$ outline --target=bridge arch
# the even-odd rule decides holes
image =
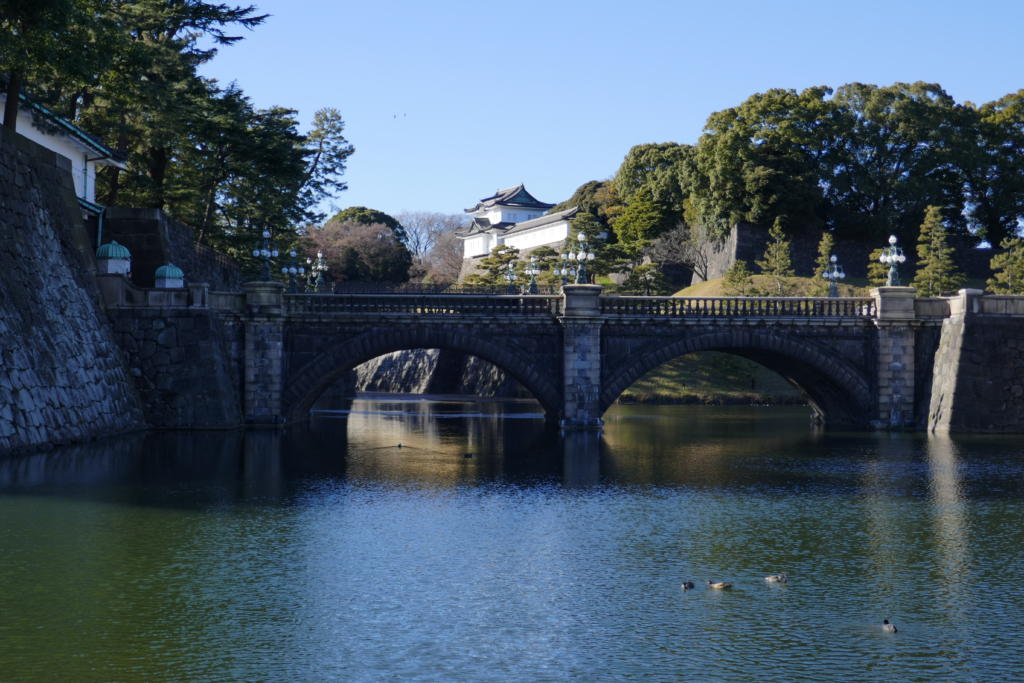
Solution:
[[[716,331],[688,335],[631,357],[620,363],[609,363],[602,385],[600,408],[603,413],[614,403],[618,396],[643,375],[666,362],[683,355],[704,351],[721,351],[748,358],[776,372],[806,393],[813,405],[825,418],[827,426],[843,429],[862,429],[867,427],[872,414],[873,398],[870,381],[860,370],[827,347],[812,341],[783,335],[764,330],[745,329]]]
[[[358,365],[371,359],[391,352],[419,348],[435,348],[463,352],[480,358],[493,364],[513,377],[539,401],[549,420],[557,420],[562,408],[562,393],[559,384],[552,380],[560,379],[560,374],[542,369],[528,356],[510,345],[503,345],[474,334],[473,330],[461,326],[441,325],[419,326],[410,325],[399,328],[372,330],[354,337],[343,335],[328,339],[324,350],[303,366],[287,373],[282,396],[283,411],[289,421],[303,421],[318,397],[344,374]]]

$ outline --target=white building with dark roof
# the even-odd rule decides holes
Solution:
[[[98,166],[113,166],[123,170],[127,168],[123,157],[94,137],[56,114],[44,106],[33,102],[22,94],[19,98],[17,133],[54,152],[64,159],[72,176],[79,204],[85,219],[94,218],[102,213],[103,207],[96,203],[96,171]],[[6,94],[0,92],[0,112],[6,104]]]
[[[521,184],[515,187],[497,191],[494,195],[481,199],[474,207],[464,210],[473,217],[473,222],[455,234],[463,241],[465,259],[475,259],[486,256],[496,247],[506,245],[525,252],[541,246],[551,246],[558,250],[570,234],[570,222],[579,209],[575,207],[550,214],[545,213],[555,205],[538,201]]]

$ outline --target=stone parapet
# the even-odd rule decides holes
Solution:
[[[915,305],[915,290],[911,287],[880,287],[871,290],[871,295],[876,301],[876,319],[887,321],[903,321],[912,320],[916,318]]]

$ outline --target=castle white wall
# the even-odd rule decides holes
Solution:
[[[569,233],[569,221],[559,221],[558,222],[540,227],[536,229],[506,236],[505,244],[515,247],[520,251],[546,245],[552,245],[560,243],[566,239]]]
[[[71,172],[76,195],[91,202],[95,202],[96,174],[96,163],[87,161],[90,157],[83,147],[72,138],[60,132],[50,132],[42,130],[36,126],[32,112],[21,107],[18,114],[17,133],[30,140],[68,159],[71,164]],[[0,109],[4,106],[7,97],[0,94]]]

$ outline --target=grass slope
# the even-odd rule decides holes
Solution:
[[[688,403],[713,405],[798,404],[806,402],[802,394],[777,374],[754,362],[738,356],[719,352],[703,352],[682,356],[660,366],[635,382],[620,397],[620,403]]]

